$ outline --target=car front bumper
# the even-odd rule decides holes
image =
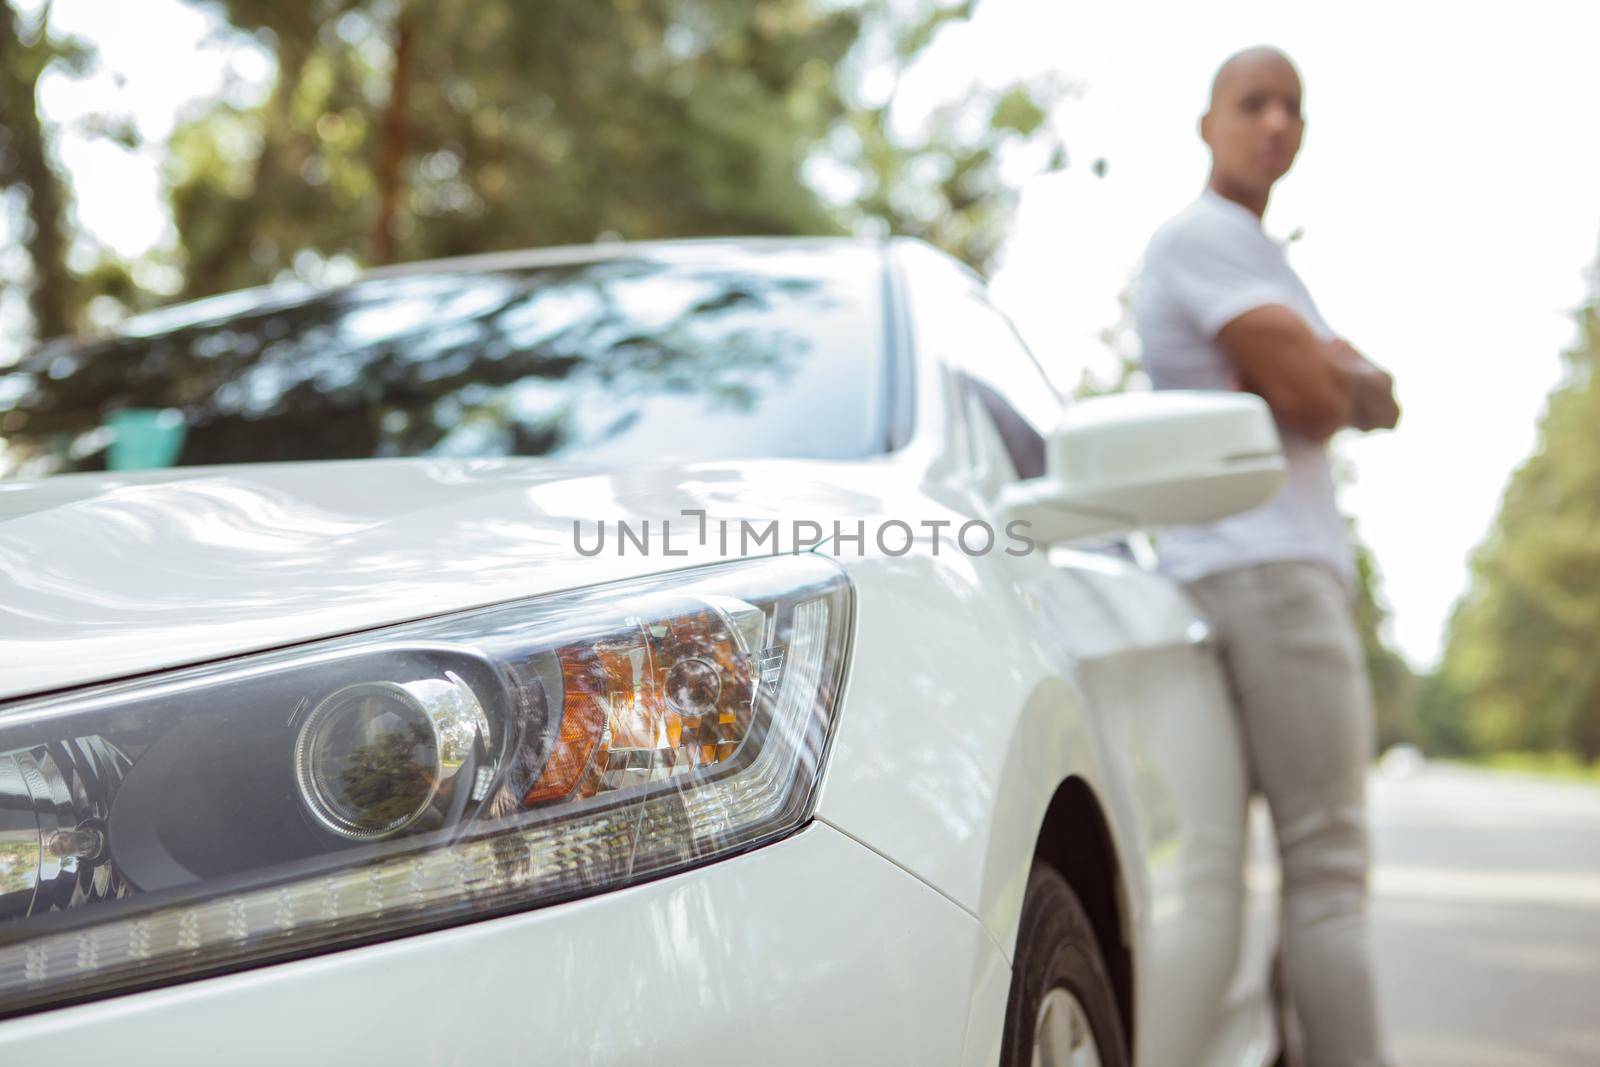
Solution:
[[[996,944],[973,917],[920,881],[835,829],[817,822],[782,842],[707,867],[584,900],[369,946],[0,1022],[0,1061],[19,1066],[61,1062],[286,1064],[512,1063],[637,1064],[993,1063],[996,1055],[1010,972]]]

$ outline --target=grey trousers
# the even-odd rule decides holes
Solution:
[[[1300,1022],[1306,1067],[1376,1067],[1381,1056],[1366,916],[1368,859],[1364,788],[1374,738],[1371,696],[1347,586],[1332,568],[1313,562],[1274,562],[1208,575],[1187,586],[1213,623],[1232,690],[1256,789],[1265,795],[1273,820],[1282,869],[1283,961],[1287,989]]]

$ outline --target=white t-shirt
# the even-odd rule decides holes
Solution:
[[[1322,339],[1335,337],[1278,245],[1263,232],[1258,218],[1250,210],[1208,189],[1196,201],[1156,231],[1148,247],[1132,303],[1147,373],[1155,389],[1235,390],[1234,365],[1215,339],[1222,328],[1244,312],[1269,304],[1286,306],[1299,313]],[[1262,507],[1208,524],[1173,528],[1158,534],[1156,544],[1162,569],[1181,581],[1260,563],[1287,560],[1324,561],[1353,583],[1355,570],[1346,526],[1337,509],[1326,445],[1278,425],[1287,461],[1287,481],[1275,498]]]

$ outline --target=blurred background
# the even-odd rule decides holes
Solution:
[[[1268,232],[1291,242],[1290,254],[1331,322],[1395,375],[1406,412],[1400,431],[1339,444],[1343,501],[1362,545],[1361,623],[1380,714],[1380,750],[1409,747],[1387,761],[1379,784],[1380,926],[1397,1010],[1415,1063],[1600,1063],[1600,1038],[1581,1004],[1600,1002],[1600,138],[1595,135],[1594,41],[1600,40],[1600,4],[1538,0],[1504,8],[1158,0],[0,0],[0,478],[51,470],[38,446],[52,431],[16,402],[41,379],[60,405],[98,386],[52,364],[28,382],[17,368],[42,339],[110,333],[131,314],[185,299],[263,284],[337,284],[362,268],[514,247],[720,234],[912,234],[940,246],[992,277],[997,300],[1065,391],[1086,394],[1141,387],[1125,295],[1146,238],[1200,190],[1206,157],[1195,130],[1212,72],[1234,50],[1258,42],[1285,48],[1306,77],[1307,145],[1274,199]],[[1487,939],[1475,988],[1441,946]],[[1519,1021],[1490,1022],[1478,1006],[1503,1006],[1510,975],[1532,1012]],[[1462,1003],[1415,992],[1442,974]]]

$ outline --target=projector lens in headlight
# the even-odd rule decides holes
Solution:
[[[299,795],[314,819],[330,832],[355,840],[386,837],[416,825],[426,817],[437,797],[448,803],[462,769],[471,769],[476,751],[490,743],[487,719],[473,691],[452,673],[444,679],[424,678],[405,683],[365,682],[342,689],[322,701],[302,723],[294,750]]]
[[[0,1015],[545,904],[636,882],[773,841],[808,819],[842,675],[850,614],[849,586],[834,563],[807,555],[719,566],[528,601],[0,708]]]

